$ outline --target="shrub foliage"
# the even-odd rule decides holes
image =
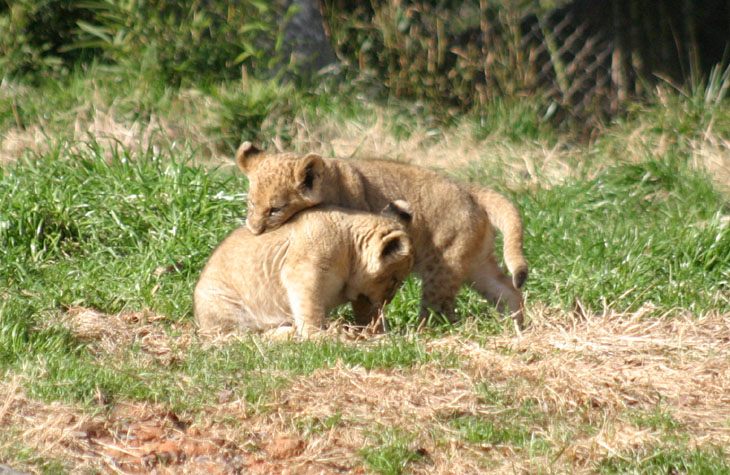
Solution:
[[[121,67],[152,69],[169,79],[179,81],[185,76],[227,78],[239,76],[241,65],[247,66],[254,75],[268,69],[280,61],[281,28],[279,20],[286,14],[280,7],[263,0],[251,0],[234,4],[224,0],[181,2],[166,0],[151,2],[143,0],[90,0],[19,0],[9,5],[0,5],[0,68],[13,75],[44,74],[51,70],[66,71],[75,65],[93,60]]]

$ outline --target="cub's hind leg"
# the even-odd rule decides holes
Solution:
[[[456,296],[464,280],[461,276],[442,261],[437,261],[426,264],[419,272],[422,278],[422,297],[419,316],[422,321],[427,320],[430,316],[432,312],[438,314],[443,315],[448,321],[452,322],[456,321],[455,304]]]
[[[217,289],[197,288],[194,295],[194,313],[201,332],[208,335],[222,335],[248,329],[257,329],[256,320],[248,318],[247,314],[238,301]]]
[[[506,275],[497,262],[492,252],[485,252],[481,258],[476,260],[472,267],[470,277],[474,288],[485,298],[497,306],[500,311],[504,312],[505,303],[509,309],[515,325],[519,328],[523,328],[523,302],[522,295],[519,289],[515,288],[510,277]]]

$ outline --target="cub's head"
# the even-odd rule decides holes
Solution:
[[[302,156],[287,153],[281,154],[268,154],[258,149],[249,142],[243,142],[236,151],[236,162],[239,169],[247,176],[249,183],[247,227],[256,235],[279,227],[299,211],[319,204],[322,200],[321,191],[324,162],[319,155],[312,153]]]
[[[354,231],[359,248],[359,263],[353,273],[348,288],[351,293],[348,298],[352,300],[365,298],[372,306],[381,306],[390,301],[401,284],[411,271],[414,261],[414,251],[412,242],[407,232],[407,227],[411,220],[412,213],[408,204],[402,200],[388,204],[380,215],[365,215],[361,221],[356,224]]]

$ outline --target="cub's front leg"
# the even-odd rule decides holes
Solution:
[[[321,332],[324,327],[327,313],[330,309],[338,291],[342,286],[341,279],[314,266],[302,264],[294,266],[284,271],[282,275],[282,279],[288,298],[294,321],[294,328],[297,334],[305,338],[311,337]],[[320,272],[313,272],[314,268]]]

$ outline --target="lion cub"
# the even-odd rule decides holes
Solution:
[[[380,215],[328,206],[318,206],[302,212],[291,218],[287,225],[260,236],[243,227],[235,230],[215,249],[204,268],[194,289],[194,314],[203,332],[224,333],[240,330],[290,329],[306,338],[323,327],[328,310],[348,301],[352,302],[356,320],[365,325],[394,294],[400,284],[410,272],[413,264],[412,244],[404,226],[411,217],[407,203],[401,201],[387,206]]]
[[[378,210],[390,201],[404,199],[412,206],[413,216],[409,231],[415,250],[414,271],[423,278],[423,294],[420,317],[427,318],[431,310],[444,314],[453,321],[455,298],[462,284],[470,284],[486,298],[500,307],[507,303],[517,326],[523,324],[521,287],[527,276],[527,265],[522,251],[523,233],[522,221],[519,211],[507,198],[490,189],[468,184],[459,184],[437,173],[417,166],[386,160],[355,160],[325,159],[316,154],[299,155],[292,153],[266,154],[248,142],[243,142],[236,152],[237,165],[249,179],[249,194],[247,226],[255,235],[276,229],[301,210],[323,203],[368,211]],[[498,265],[494,253],[495,234],[493,224],[504,234],[503,255],[512,276],[511,280]]]

